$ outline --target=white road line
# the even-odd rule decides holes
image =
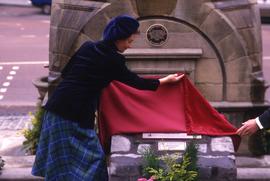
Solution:
[[[0,66],[0,70],[3,70],[3,66]]]
[[[5,93],[7,90],[7,88],[0,88],[0,92],[3,93]]]
[[[12,69],[14,70],[18,70],[19,68],[19,66],[13,66]]]
[[[5,97],[3,95],[0,95],[0,100],[1,100]]]
[[[4,87],[7,87],[11,84],[9,82],[5,82],[2,84]]]
[[[270,60],[270,56],[266,56],[262,58],[264,59],[262,60]]]
[[[7,76],[6,79],[8,80],[12,80],[13,78],[13,76]]]
[[[43,20],[40,22],[49,24],[50,22],[50,20]]]
[[[22,38],[35,38],[37,36],[35,35],[21,35]]]
[[[0,65],[30,65],[43,64],[47,64],[50,62],[46,61],[34,61],[36,62],[32,61],[25,61],[23,62],[0,62]]]
[[[16,73],[16,71],[10,71],[9,74],[11,75],[15,75]]]

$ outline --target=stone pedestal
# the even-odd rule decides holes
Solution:
[[[166,153],[183,153],[186,147],[186,144],[193,139],[198,145],[198,151],[199,181],[236,181],[236,169],[234,151],[232,141],[230,137],[212,137],[196,135],[198,136],[188,136],[184,133],[159,134],[155,133],[143,133],[145,134],[127,135],[117,135],[112,137],[111,146],[111,154],[109,166],[110,181],[120,181],[124,180],[135,181],[141,177],[142,156],[143,150],[150,148],[154,150],[158,155],[162,155]]]
[[[256,4],[256,0],[240,0],[234,1],[214,0],[106,0],[53,0],[50,32],[49,95],[54,89],[58,82],[59,74],[76,50],[86,41],[96,41],[102,39],[102,33],[107,23],[114,17],[121,14],[127,14],[137,18],[140,24],[140,33],[135,39],[133,48],[126,52],[127,64],[130,69],[142,75],[164,75],[177,72],[183,72],[187,74],[205,98],[216,108],[227,116],[228,120],[237,127],[244,121],[261,113],[268,105],[264,100],[264,92],[267,87],[262,74],[262,50],[260,18],[259,10]],[[143,135],[119,135],[112,138],[112,150],[110,166],[111,180],[136,180],[140,175],[141,156],[138,151],[146,147],[151,147],[155,149],[161,154],[165,152],[183,152],[188,138],[143,138]],[[236,180],[236,171],[234,161],[234,153],[232,147],[231,140],[227,137],[216,138],[204,136],[198,140],[199,148],[200,181],[207,180],[217,181],[222,180]],[[247,152],[245,147],[240,147],[240,151]],[[165,150],[168,146],[172,150]]]

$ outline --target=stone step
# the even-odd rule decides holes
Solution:
[[[239,156],[236,156],[236,164],[238,168],[270,168],[270,155],[266,155],[257,157]]]
[[[15,168],[6,168],[4,167],[0,176],[0,180],[3,181],[43,181],[44,179],[39,177],[35,177],[31,175],[31,167]]]
[[[263,156],[258,157],[240,156],[236,156],[237,173],[237,177],[238,181],[270,181],[270,155],[265,155]]]
[[[237,168],[237,180],[240,181],[270,181],[270,168],[260,168],[256,167],[258,168]]]
[[[44,180],[44,179],[37,177],[32,176],[31,174],[31,170],[35,157],[35,156],[30,155],[32,156],[2,156],[2,158],[5,162],[5,163],[4,167],[0,175],[0,180],[3,181],[40,181]]]
[[[16,168],[12,168],[8,167],[10,168],[4,168],[1,175],[0,176],[0,180],[3,181],[41,181],[45,179],[39,177],[35,177],[31,175],[31,167]],[[270,168],[238,168],[237,171],[237,181],[269,181],[270,179]]]
[[[21,168],[32,167],[32,166],[34,162],[35,156],[33,155],[29,155],[31,156],[2,156],[2,158],[5,162],[5,164],[4,168]]]
[[[21,130],[0,130],[0,155],[3,156],[24,156],[26,155],[26,151],[23,148],[22,144],[25,139]]]
[[[5,165],[0,176],[0,181],[41,181],[44,179],[37,177],[35,177],[31,175],[31,168],[33,164],[35,158],[36,157],[32,155],[30,156],[5,156],[1,157],[5,160]],[[248,165],[248,166],[252,166],[253,165],[249,162],[253,160],[253,164],[258,166],[251,168],[238,167],[237,170],[237,180],[240,181],[270,181],[270,167],[266,168],[260,168],[260,166],[265,166],[268,164],[261,164],[264,162],[258,162],[258,160],[268,160],[269,156],[264,156],[259,158],[241,157],[242,158],[237,157],[237,164],[241,164],[241,166]],[[255,163],[254,159],[258,159]]]

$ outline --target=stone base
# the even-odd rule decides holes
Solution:
[[[142,151],[147,148],[152,148],[157,155],[163,155],[167,153],[171,154],[178,153],[182,154],[185,150],[186,143],[193,139],[198,145],[198,156],[199,178],[200,181],[236,181],[236,169],[234,152],[234,148],[230,137],[215,137],[201,136],[193,138],[189,136],[185,138],[180,135],[178,139],[174,134],[168,134],[164,137],[165,134],[160,134],[163,138],[159,138],[153,134],[152,137],[139,134],[134,135],[117,135],[112,137],[112,142],[111,149],[112,153],[110,159],[109,170],[111,181],[120,181],[124,180],[135,181],[142,176],[141,170],[142,164]]]

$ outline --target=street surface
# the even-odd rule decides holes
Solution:
[[[43,67],[48,64],[48,52],[50,16],[41,14],[41,9],[30,6],[10,6],[0,5],[0,25],[1,29],[0,36],[0,59],[0,106],[13,105],[36,105],[38,94],[37,89],[32,85],[32,80],[36,78],[47,74],[48,70]]]

